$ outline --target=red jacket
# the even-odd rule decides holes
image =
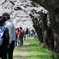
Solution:
[[[18,40],[20,38],[23,38],[24,34],[24,30],[19,30],[17,36]]]

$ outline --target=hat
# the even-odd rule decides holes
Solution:
[[[11,16],[7,13],[3,13],[2,15],[2,19],[4,17],[9,17]]]

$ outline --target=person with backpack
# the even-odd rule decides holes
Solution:
[[[9,43],[9,32],[7,27],[3,25],[5,25],[5,20],[6,22],[5,18],[0,18],[0,57],[3,59],[7,59],[7,50]]]
[[[15,45],[16,34],[15,31],[14,25],[11,19],[10,20],[10,15],[7,13],[3,13],[2,16],[2,18],[5,18],[6,20],[5,24],[9,31],[9,36],[10,36],[9,40],[9,44],[11,44],[7,47],[9,47],[8,52],[8,59],[13,59],[13,53]]]
[[[23,44],[23,43],[24,31],[21,26],[20,28],[20,46],[24,45]]]
[[[20,42],[20,44],[18,45],[22,46],[23,44],[23,43],[24,31],[21,26],[20,29],[18,32],[18,38]]]

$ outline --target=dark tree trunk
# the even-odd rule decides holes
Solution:
[[[44,44],[44,47],[48,46],[48,37],[47,33],[48,31],[47,20],[47,14],[43,14],[43,12],[41,16],[42,16],[42,32]]]
[[[50,27],[46,27],[47,26],[47,23],[45,23],[47,21],[47,19],[45,20],[45,16],[43,15],[42,21],[43,20],[42,26],[43,28],[42,29],[43,36],[42,37],[43,37],[43,40],[44,40],[45,44],[48,45],[52,49],[54,48],[54,45],[55,45],[56,48],[55,49],[56,51],[59,52],[59,47],[58,46],[59,46],[59,0],[31,0],[41,5],[42,6],[47,9],[49,13],[49,19],[50,19],[50,22],[51,24],[50,24]],[[44,36],[44,32],[48,35]],[[56,44],[53,43],[56,42]],[[43,19],[44,19],[44,20]],[[45,21],[44,20],[45,20]],[[46,32],[45,31],[46,31]],[[48,37],[48,38],[47,38]],[[46,40],[47,39],[47,40]],[[48,43],[47,42],[48,42]]]

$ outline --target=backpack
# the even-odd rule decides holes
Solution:
[[[0,46],[2,46],[4,38],[4,32],[6,28],[7,27],[4,26],[0,27]]]
[[[24,34],[24,31],[22,29],[20,32],[20,38],[23,38]]]

